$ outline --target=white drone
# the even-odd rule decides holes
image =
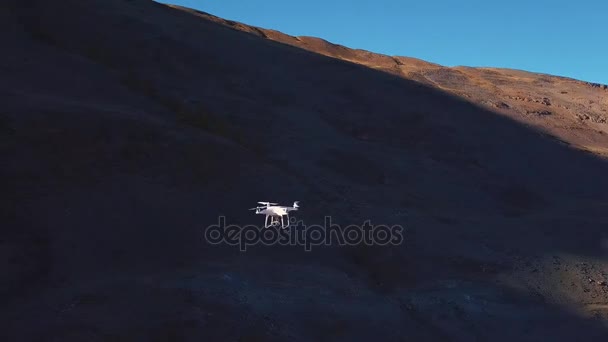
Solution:
[[[281,206],[277,206],[278,203],[264,202],[257,202],[262,205],[254,208],[250,208],[249,210],[255,210],[255,214],[266,215],[265,220],[265,229],[272,226],[279,225],[283,228],[289,228],[289,212],[298,210],[299,206],[297,201],[295,201],[292,207]],[[287,224],[285,224],[284,218],[287,217]],[[268,220],[270,217],[270,224],[268,224]]]

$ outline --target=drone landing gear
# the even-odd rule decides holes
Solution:
[[[289,216],[287,215],[283,216],[281,216],[281,222],[282,228],[288,228],[290,224]],[[285,225],[286,224],[282,221],[286,218],[286,220],[287,224]]]
[[[274,227],[280,224],[277,217],[271,215],[267,215],[265,221],[265,228]],[[268,220],[270,217],[270,223],[269,225]]]
[[[289,226],[289,218],[287,215],[286,225],[285,222],[285,216],[281,216],[279,221],[279,217],[275,216],[267,215],[265,221],[265,228],[272,227],[277,227],[288,228]],[[268,224],[268,220],[270,217],[270,224]]]

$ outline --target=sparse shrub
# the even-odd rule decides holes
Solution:
[[[159,97],[155,88],[151,81],[145,80],[139,77],[136,73],[129,71],[121,78],[121,83],[126,87],[132,91],[139,93],[153,100],[157,101]]]
[[[399,253],[397,246],[377,246],[359,245],[350,247],[345,250],[347,258],[352,262],[357,269],[365,274],[370,288],[380,293],[389,293],[397,287],[404,286],[408,286],[414,284],[416,280],[416,271],[414,266],[410,264],[407,258]]]
[[[2,134],[3,135],[8,134],[12,134],[14,130],[13,129],[10,124],[8,117],[3,113],[0,113],[0,131]]]
[[[0,112],[0,149],[5,147],[5,146],[9,145],[15,141],[13,138],[16,132],[7,116]]]
[[[57,40],[53,37],[51,33],[43,27],[41,23],[35,19],[27,17],[23,17],[23,27],[24,31],[28,33],[32,39],[41,43],[53,46],[57,46],[58,44]]]
[[[228,139],[242,145],[246,146],[246,142],[242,133],[234,125],[230,125],[226,119],[212,112],[202,105],[197,105],[192,108],[174,101],[171,105],[175,109],[175,113],[179,122],[198,128],[202,129],[208,132]]]
[[[205,106],[201,104],[190,104],[178,98],[165,95],[158,91],[153,82],[139,77],[135,72],[128,72],[121,78],[121,83],[131,90],[143,95],[164,107],[175,114],[177,121],[182,124],[201,129],[207,132],[230,140],[252,151],[259,155],[263,154],[263,147],[259,144],[253,143],[247,139],[243,131],[239,129],[236,125],[230,123],[226,118],[211,111]]]
[[[94,45],[84,47],[83,55],[87,58],[95,62],[108,67],[112,68],[116,68],[120,67],[120,63],[112,59],[108,53],[108,51],[102,47]]]

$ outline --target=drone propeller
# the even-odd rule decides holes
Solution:
[[[254,210],[263,209],[266,207],[257,207],[248,209],[249,210]]]
[[[276,205],[279,203],[264,202],[256,202],[263,205]]]

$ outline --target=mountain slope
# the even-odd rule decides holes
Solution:
[[[3,340],[279,340],[475,340],[598,340],[606,334],[606,237],[608,194],[606,151],[606,91],[578,81],[510,70],[444,67],[405,57],[392,58],[335,46],[313,38],[295,38],[144,0],[69,0],[58,3],[9,1],[0,11],[6,30],[0,31],[6,53],[0,55],[1,136],[4,239],[0,245],[2,268]],[[260,224],[261,218],[246,210],[259,200],[302,203],[298,217],[308,224],[322,223],[325,215],[341,226],[371,222],[407,227],[402,246],[319,246],[306,253],[301,246],[251,246],[245,253],[232,246],[206,244],[203,231],[223,214],[231,224]]]
[[[562,77],[507,69],[459,67],[450,68],[409,57],[382,55],[363,50],[354,50],[313,37],[293,37],[277,31],[254,27],[216,17],[206,13],[178,6],[171,6],[234,29],[339,59],[352,62],[426,84],[443,90],[505,115],[541,130],[550,132],[574,144],[581,149],[604,155],[608,152],[603,147],[608,141],[608,85],[595,84]]]

